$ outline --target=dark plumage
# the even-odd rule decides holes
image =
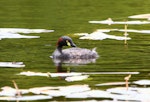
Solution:
[[[95,48],[91,50],[83,48],[80,48],[76,47],[76,46],[73,42],[71,38],[67,36],[63,36],[59,38],[57,43],[57,47],[53,54],[52,53],[52,58],[61,59],[88,59],[97,58],[98,56],[97,51],[96,53]],[[63,46],[70,46],[74,48],[70,48],[62,50]]]

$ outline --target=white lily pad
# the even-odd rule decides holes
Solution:
[[[116,31],[126,32],[124,31],[128,32],[139,33],[150,34],[150,30],[139,30],[129,29],[125,30],[123,29],[119,29]]]
[[[132,39],[129,37],[119,36],[111,35],[107,34],[100,30],[98,30],[90,34],[87,34],[79,38],[80,39],[84,39],[97,40],[111,39],[120,40],[128,40]],[[79,34],[79,33],[78,32],[78,34]]]
[[[116,85],[125,85],[127,83],[123,82],[110,82],[108,83],[103,83],[94,85],[97,86],[103,86]]]
[[[70,86],[66,86],[52,87],[41,87],[33,88],[29,89],[29,91],[35,94],[44,94],[49,95],[55,97],[64,96],[74,93],[78,93],[86,91],[91,90],[88,85],[72,85]]]
[[[149,19],[150,18],[150,14],[141,14],[137,15],[133,15],[128,17],[128,18],[141,19]]]
[[[66,98],[111,98],[111,94],[105,91],[99,90],[88,90],[90,91],[85,91],[78,93],[73,93],[66,96]]]
[[[14,97],[0,97],[0,100],[15,101],[28,101],[39,100],[52,99],[52,97],[51,96],[41,95],[34,95],[32,96],[28,96]]]
[[[32,33],[42,33],[47,32],[45,33],[50,32],[54,32],[54,30],[39,29],[32,29],[18,28],[0,28],[0,39],[9,38],[40,38],[40,36],[29,36],[18,34],[21,33],[27,34]]]
[[[14,67],[15,68],[24,67],[26,66],[22,63],[24,62],[0,62],[0,67]]]
[[[51,77],[63,77],[74,76],[78,76],[83,74],[81,73],[72,72],[68,73],[49,73]]]
[[[137,81],[132,82],[139,85],[150,85],[150,80],[139,80]]]
[[[150,22],[148,21],[138,21],[140,20],[132,21],[114,21],[110,19],[106,19],[108,20],[96,21],[89,21],[89,23],[100,24],[109,24],[107,25],[116,24],[122,24],[135,25],[146,24],[150,24]]]
[[[7,86],[0,88],[3,90],[1,91],[0,92],[0,96],[16,96],[18,91],[22,94],[30,93],[29,92],[29,91],[25,89],[21,89],[17,90],[14,88]]]
[[[79,75],[81,76],[76,76],[66,77],[65,80],[69,82],[75,81],[79,81],[87,79],[89,76],[90,75]]]
[[[108,92],[117,94],[128,95],[138,94],[139,93],[134,90],[131,90],[129,86],[128,90],[126,87],[115,87],[117,88],[112,88],[105,90]]]
[[[16,75],[20,75],[33,76],[49,76],[48,73],[36,72],[26,71],[28,72],[21,72],[18,74]]]

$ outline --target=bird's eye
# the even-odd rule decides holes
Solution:
[[[71,46],[70,42],[67,40],[66,39],[67,46]]]

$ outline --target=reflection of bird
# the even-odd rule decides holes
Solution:
[[[59,38],[57,44],[57,48],[52,55],[52,58],[57,59],[88,59],[97,58],[98,56],[97,51],[96,53],[95,48],[92,50],[87,49],[83,48],[80,48],[76,47],[76,46],[73,42],[71,38],[67,36],[63,36]],[[63,45],[64,46],[70,46],[75,48],[70,48],[62,50]]]

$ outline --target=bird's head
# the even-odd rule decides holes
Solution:
[[[67,46],[76,47],[76,46],[73,42],[71,38],[67,36],[63,36],[59,38],[57,44],[58,48],[59,47]]]

